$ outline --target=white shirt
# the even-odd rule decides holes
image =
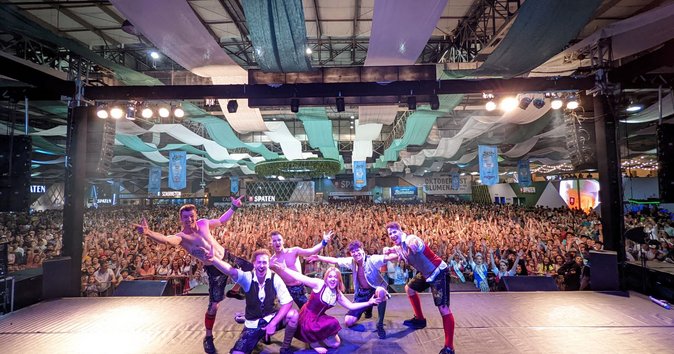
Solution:
[[[266,295],[264,284],[268,278],[269,280],[274,272],[268,270],[262,284],[258,281],[258,277],[254,276],[252,272],[244,272],[237,268],[237,278],[236,283],[242,286],[243,290],[247,293],[249,290],[253,281],[257,283],[259,288],[258,295],[260,302],[264,302]],[[285,284],[279,276],[273,278],[273,285],[280,305],[284,305],[293,301],[293,300],[289,293]],[[258,328],[259,319],[254,320],[246,320],[244,324],[245,328]],[[263,318],[269,323],[276,313],[273,313]]]

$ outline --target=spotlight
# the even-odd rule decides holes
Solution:
[[[97,117],[103,119],[107,119],[109,116],[108,112],[106,109],[106,105],[99,105],[96,112]]]
[[[142,109],[141,113],[142,117],[148,119],[152,117],[153,116],[153,112],[152,109],[146,106]]]
[[[408,96],[407,101],[408,109],[411,110],[416,110],[417,106],[416,101],[416,97],[414,96]]]
[[[336,100],[336,106],[337,112],[341,112],[345,111],[345,102],[343,97],[337,97]]]
[[[500,103],[500,109],[505,112],[507,112],[511,111],[517,107],[519,103],[515,97],[505,97]]]
[[[631,102],[629,106],[626,109],[626,111],[632,113],[640,111],[643,109],[643,105],[639,104],[636,104]]]
[[[439,98],[438,95],[434,94],[430,96],[430,106],[432,110],[438,110],[440,106]]]
[[[537,98],[533,100],[533,104],[535,108],[540,109],[544,107],[545,105],[545,100],[542,98]]]
[[[160,117],[162,118],[166,118],[168,117],[170,113],[168,109],[165,107],[160,107],[158,111]]]
[[[110,117],[112,117],[114,119],[120,119],[124,116],[124,112],[120,107],[116,106],[110,110]]]
[[[290,102],[290,108],[291,112],[296,113],[298,113],[299,109],[299,99],[295,98],[292,98]]]
[[[235,100],[229,100],[227,103],[227,111],[230,113],[236,113],[238,108],[238,102]]]
[[[312,49],[309,47],[307,47],[305,51],[305,52],[307,55],[311,55],[312,53]]]
[[[566,108],[570,110],[574,110],[578,108],[579,107],[579,103],[576,97],[574,96],[570,96],[567,101],[566,106]]]
[[[528,97],[524,96],[526,97],[522,97],[519,102],[518,107],[523,110],[526,110],[532,102],[532,98]]]
[[[497,107],[496,103],[492,100],[489,100],[485,105],[485,109],[490,112],[495,110]]]
[[[185,114],[185,113],[181,106],[179,105],[175,107],[173,112],[174,116],[174,117],[179,118],[183,118]]]
[[[159,53],[153,50],[153,51],[150,52],[150,54],[151,58],[155,60],[160,58]]]
[[[551,102],[551,108],[555,110],[559,109],[563,106],[563,102],[560,97],[555,96],[553,96]]]

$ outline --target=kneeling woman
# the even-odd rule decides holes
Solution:
[[[326,353],[327,349],[320,342],[331,348],[337,348],[341,343],[338,332],[342,329],[337,319],[324,313],[329,309],[333,307],[338,303],[349,310],[358,310],[386,301],[386,290],[380,287],[376,288],[375,295],[367,302],[352,303],[343,293],[344,289],[341,273],[337,268],[331,267],[326,270],[324,279],[309,277],[290,269],[286,268],[284,264],[276,263],[271,268],[278,273],[284,273],[311,288],[312,292],[308,301],[299,312],[298,327],[294,337],[307,343],[319,353]]]

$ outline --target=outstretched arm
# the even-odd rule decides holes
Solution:
[[[231,207],[223,214],[217,219],[209,219],[209,227],[217,227],[222,225],[228,221],[232,217],[234,213],[238,208],[242,206],[242,201],[245,196],[243,195],[237,198],[230,197],[231,201]]]
[[[182,242],[180,237],[175,235],[171,235],[167,236],[155,231],[150,230],[147,220],[143,217],[140,224],[133,224],[139,234],[148,236],[156,242],[164,244],[168,244],[172,245],[177,246]]]
[[[321,242],[313,247],[306,249],[302,248],[294,247],[295,250],[299,256],[308,256],[316,254],[323,248],[328,245],[328,243],[333,235],[335,233],[331,230],[323,233],[323,237]]]
[[[315,254],[308,257],[304,257],[306,258],[304,259],[311,263],[316,262],[316,261],[331,264],[338,264],[338,259],[334,257],[324,256],[323,256]]]
[[[520,259],[521,259],[522,255],[523,255],[523,251],[521,249],[517,254],[517,256],[513,265],[511,269],[510,268],[510,272],[515,272]]]
[[[227,275],[231,277],[233,281],[237,281],[238,279],[238,273],[237,269],[233,268],[230,264],[220,259],[216,258],[210,258],[209,260],[212,264],[214,266],[222,272],[222,273]]]
[[[349,310],[353,311],[381,303],[382,301],[375,296],[371,298],[366,302],[352,302],[345,296],[340,291],[338,294],[337,302],[344,307]]]
[[[318,289],[323,286],[324,281],[319,278],[312,278],[298,272],[290,269],[286,267],[284,263],[275,262],[271,265],[271,269],[278,274],[284,274],[296,280],[313,289]]]

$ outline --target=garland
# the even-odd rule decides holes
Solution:
[[[255,167],[255,173],[260,176],[268,177],[275,176],[282,176],[287,178],[292,177],[303,177],[314,178],[326,176],[333,176],[341,170],[341,165],[339,161],[332,159],[316,159],[298,160],[290,161],[282,159],[278,160],[258,162]]]

